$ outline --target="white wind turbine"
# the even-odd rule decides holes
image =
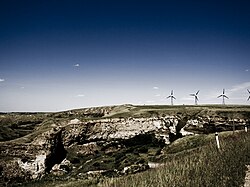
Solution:
[[[249,96],[247,100],[248,102],[250,100],[250,96]],[[250,95],[250,91],[248,88],[247,90]]]
[[[225,94],[225,89],[223,89],[223,93],[216,98],[218,98],[222,97],[223,101],[222,102],[223,105],[225,105],[225,98],[229,99]]]
[[[198,103],[198,99],[199,101],[198,96],[200,90],[199,90],[194,94],[190,94],[190,96],[193,96],[195,100],[195,105],[199,104]]]
[[[173,99],[176,99],[173,94],[173,90],[171,90],[171,94],[167,97],[167,99],[170,98],[171,100],[171,105],[173,105]]]

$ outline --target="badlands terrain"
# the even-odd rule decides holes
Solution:
[[[171,179],[162,179],[163,184],[153,183],[154,179],[146,176],[162,175],[167,176],[179,175],[177,171],[174,175],[164,169],[169,161],[168,169],[179,166],[185,160],[190,157],[199,158],[195,163],[209,164],[209,160],[202,161],[202,157],[207,158],[203,154],[208,155],[203,149],[213,150],[215,154],[223,155],[223,160],[225,158],[227,142],[246,142],[249,135],[244,129],[249,128],[250,106],[231,105],[177,106],[145,106],[121,105],[119,106],[111,106],[79,109],[52,113],[0,113],[0,186],[123,186],[178,186],[183,185],[171,183]],[[236,170],[237,178],[230,178],[230,174],[223,173],[217,181],[215,174],[210,173],[214,181],[207,181],[203,178],[194,184],[190,178],[192,173],[198,176],[209,175],[201,172],[205,169],[190,171],[184,181],[187,180],[184,186],[200,186],[199,182],[208,186],[225,186],[229,185],[238,186],[243,185],[247,159],[242,164],[240,171]],[[214,133],[218,132],[221,139],[221,150],[217,150]],[[140,181],[135,184],[129,183],[132,179]],[[213,184],[221,181],[221,185]],[[250,157],[244,153],[243,157]],[[183,173],[179,176],[186,177]],[[174,159],[175,163],[169,163]],[[186,170],[190,170],[190,165]]]

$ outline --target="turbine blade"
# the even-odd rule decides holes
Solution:
[[[228,100],[230,98],[228,96],[224,95],[224,98],[225,96]]]
[[[250,95],[247,100],[247,101],[250,100]]]
[[[171,95],[173,95],[173,90],[171,90]]]
[[[167,98],[167,99],[171,97],[172,96],[169,96],[165,98]]]
[[[195,96],[195,94],[190,94],[190,96]]]
[[[219,98],[223,96],[224,95],[220,95],[216,98]]]
[[[196,93],[196,95],[198,95],[200,91],[199,89]]]
[[[197,96],[196,95],[195,98],[198,102],[199,100]]]
[[[248,88],[247,90],[249,93],[250,95],[250,90]]]
[[[223,94],[225,94],[225,89],[223,89]]]
[[[176,99],[173,95],[172,98]]]

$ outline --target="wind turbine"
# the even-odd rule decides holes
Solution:
[[[198,103],[198,99],[199,101],[198,96],[200,90],[199,90],[194,94],[190,94],[190,96],[194,96],[195,101],[195,105],[199,104]]]
[[[222,104],[225,105],[225,98],[229,99],[225,94],[225,89],[223,89],[223,93],[216,98],[218,98],[222,97],[223,99]]]
[[[171,90],[171,94],[167,97],[168,98],[166,99],[171,98],[171,105],[173,105],[173,99],[177,99],[173,96],[173,90]]]
[[[247,90],[250,95],[250,91],[248,88]],[[250,96],[249,96],[247,100],[247,101],[250,100]]]

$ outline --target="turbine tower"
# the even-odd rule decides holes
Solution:
[[[199,90],[194,94],[190,94],[190,96],[193,96],[195,100],[195,105],[197,105],[199,100],[198,97],[199,91],[201,90]]]
[[[247,100],[248,102],[250,100],[250,96],[249,96]],[[247,90],[250,95],[250,91],[248,88]]]
[[[225,98],[229,99],[225,94],[225,89],[223,89],[223,93],[216,98],[218,98],[222,97],[223,99],[222,104],[225,105]]]
[[[170,98],[171,100],[171,105],[173,105],[173,99],[176,99],[173,94],[173,90],[171,90],[171,94],[167,97],[167,99]]]

